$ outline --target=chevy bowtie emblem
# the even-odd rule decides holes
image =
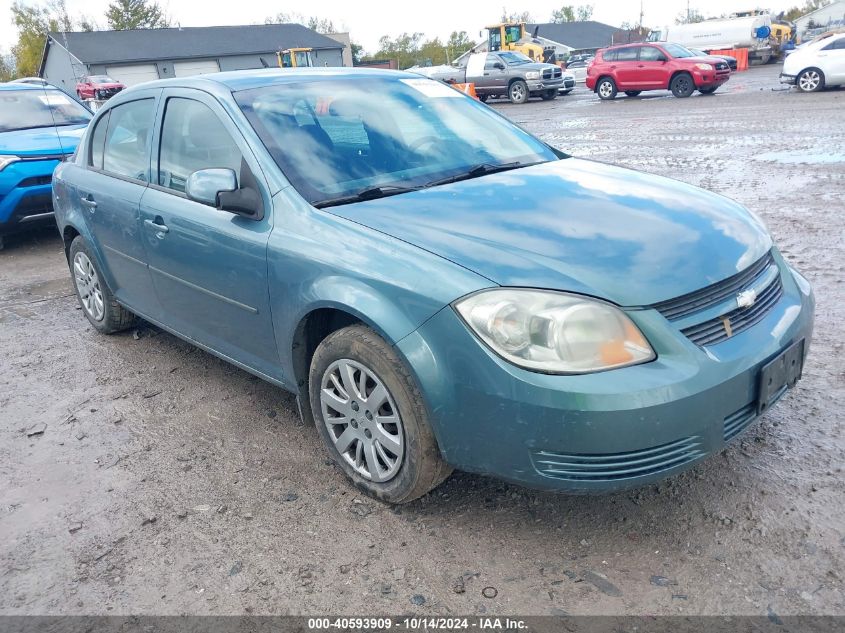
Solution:
[[[738,294],[736,300],[739,308],[747,308],[753,306],[756,301],[757,297],[757,293],[755,289],[748,289]]]

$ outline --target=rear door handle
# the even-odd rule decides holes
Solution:
[[[92,194],[86,194],[80,196],[80,202],[92,212],[96,209],[97,205]]]
[[[151,229],[158,233],[165,234],[169,232],[169,228],[165,225],[160,217],[157,217],[155,220],[145,219],[144,224],[146,227]]]

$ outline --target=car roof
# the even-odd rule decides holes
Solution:
[[[410,76],[419,79],[420,75],[399,71],[380,69],[335,67],[324,67],[320,68],[273,68],[212,73],[190,77],[162,79],[137,85],[137,89],[175,87],[196,88],[214,91],[224,88],[231,92],[306,80],[337,81],[351,78],[406,79]],[[132,87],[121,92],[122,96],[135,92],[136,88]]]
[[[36,91],[53,90],[60,90],[52,85],[41,85],[22,83],[13,83],[0,83],[0,90],[32,90]]]

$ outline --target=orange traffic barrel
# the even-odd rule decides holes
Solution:
[[[455,83],[450,85],[455,89],[475,99],[478,99],[474,83]]]
[[[737,61],[737,71],[743,71],[748,69],[748,49],[742,48],[737,49],[727,49],[713,50],[709,51],[709,55],[725,55],[734,57]]]

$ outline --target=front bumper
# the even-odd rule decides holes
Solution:
[[[557,79],[553,79],[531,80],[527,81],[528,87],[530,92],[539,92],[549,90],[555,90],[560,89],[563,85],[563,81],[562,77]]]
[[[783,73],[782,72],[779,76],[780,83],[791,85],[796,85],[796,76]]]
[[[431,414],[434,431],[445,459],[457,469],[494,476],[534,488],[580,493],[601,493],[643,485],[684,470],[708,455],[718,451],[756,419],[757,381],[761,366],[795,341],[805,339],[805,354],[812,336],[814,299],[806,281],[800,287],[789,268],[780,260],[785,295],[757,325],[713,347],[698,348],[654,310],[635,310],[628,312],[657,350],[658,359],[647,364],[583,376],[546,375],[523,370],[501,359],[481,344],[449,306],[396,345],[414,371]]]
[[[559,90],[571,90],[575,88],[576,82],[574,78],[570,77],[566,77],[563,79],[563,83]]]
[[[43,160],[26,160],[10,164],[0,172],[0,234],[8,234],[46,223],[52,223],[52,172],[60,162],[57,158]]]

